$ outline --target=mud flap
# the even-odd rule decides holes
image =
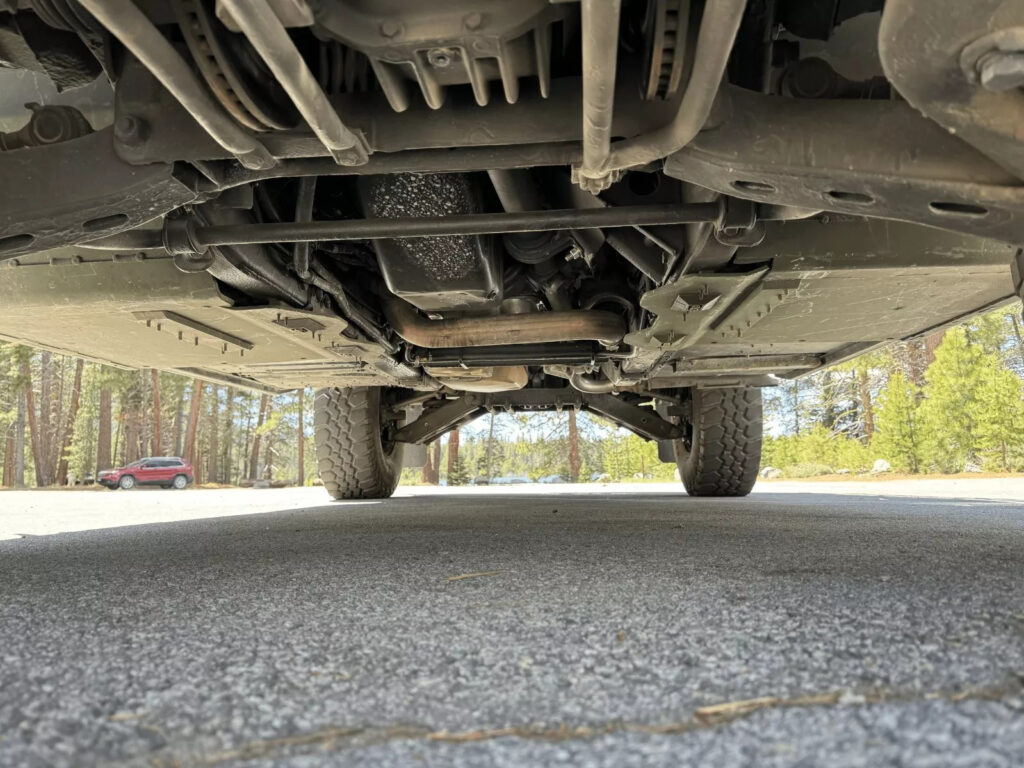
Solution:
[[[427,459],[428,446],[424,444],[412,444],[408,443],[404,445],[403,462],[402,464],[403,468],[419,468],[425,466]]]
[[[657,452],[659,461],[666,463],[670,463],[674,464],[676,461],[673,440],[661,440],[657,442]]]
[[[674,446],[674,440],[659,440],[657,443],[657,453],[659,462],[674,464],[676,460]],[[658,401],[654,408],[663,419],[668,419],[668,404],[663,401]]]
[[[426,444],[404,443],[402,468],[421,468],[427,463],[428,447]],[[404,425],[419,418],[422,413],[422,406],[415,405],[405,409],[405,415],[399,424]]]

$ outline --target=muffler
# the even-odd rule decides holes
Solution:
[[[411,344],[428,349],[473,347],[579,341],[596,341],[606,346],[618,345],[626,333],[625,321],[619,315],[603,310],[577,310],[437,320],[425,318],[406,302],[396,298],[385,298],[383,308],[388,321],[398,335]]]

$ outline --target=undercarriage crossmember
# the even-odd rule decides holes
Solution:
[[[565,409],[584,409],[600,415],[646,439],[660,441],[678,439],[683,436],[682,428],[665,420],[653,408],[640,404],[645,402],[643,397],[630,401],[616,395],[584,393],[570,388],[534,388],[516,391],[490,394],[469,393],[443,401],[434,408],[426,409],[419,418],[401,427],[394,435],[395,441],[425,444],[486,412],[507,411],[559,411]]]

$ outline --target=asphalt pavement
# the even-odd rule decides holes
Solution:
[[[670,486],[573,490],[547,486],[468,492],[409,489],[387,502],[328,503],[321,489],[266,491],[0,492],[0,766],[436,766],[1020,766],[1024,761],[1024,502],[1010,481],[978,481],[945,498],[924,484],[917,495],[885,484],[767,484],[743,500],[691,500]]]

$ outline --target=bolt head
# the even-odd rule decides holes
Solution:
[[[55,110],[43,108],[34,113],[31,122],[31,126],[37,142],[41,144],[55,143],[68,138],[65,134],[66,126],[61,114]]]
[[[1024,53],[1017,52],[993,51],[979,58],[977,65],[980,83],[987,90],[995,92],[1007,91],[1024,86]]]
[[[346,166],[354,166],[366,163],[366,156],[357,149],[353,148],[351,149],[340,150],[331,152],[338,164]]]
[[[465,16],[463,20],[465,28],[469,30],[474,30],[479,28],[483,22],[483,17],[481,13],[477,12],[471,12]]]
[[[124,144],[135,145],[142,143],[145,139],[146,125],[144,121],[132,115],[123,115],[116,120],[114,127],[114,133],[116,138]]]
[[[446,68],[459,58],[459,52],[456,48],[445,47],[443,48],[435,48],[428,51],[427,56],[428,63],[432,66],[439,69]]]
[[[401,31],[402,27],[401,24],[393,20],[385,20],[380,25],[379,30],[381,35],[385,37],[390,38],[397,36]]]

